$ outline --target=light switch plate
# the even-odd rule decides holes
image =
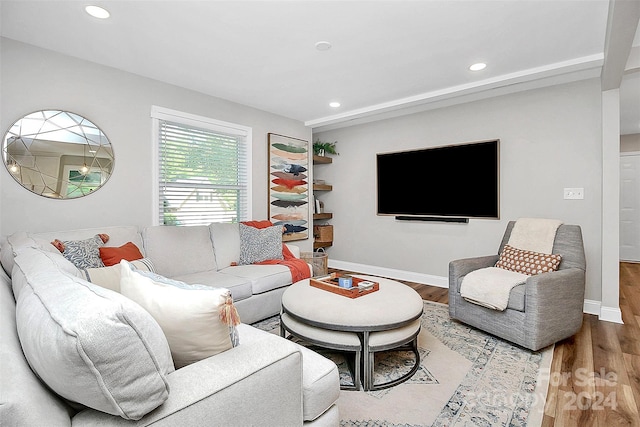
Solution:
[[[564,198],[565,200],[569,200],[584,199],[584,188],[564,188]]]

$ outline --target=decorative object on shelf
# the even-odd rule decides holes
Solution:
[[[305,240],[309,237],[308,227],[310,204],[308,174],[309,155],[308,150],[308,141],[276,134],[268,133],[269,157],[269,196],[268,215],[273,224],[283,226],[286,230],[283,236],[283,241]]]
[[[314,233],[315,240],[319,242],[333,242],[333,226],[329,224],[323,224],[321,225],[314,225],[313,229]]]
[[[21,186],[38,195],[56,199],[66,199],[82,197],[92,193],[104,185],[112,174],[114,161],[114,153],[110,142],[100,128],[86,118],[74,113],[60,110],[43,110],[28,114],[17,121],[10,127],[4,138],[2,150],[3,161],[10,174]]]
[[[335,148],[337,141],[333,142],[321,142],[318,138],[313,144],[313,149],[315,155],[324,156],[328,153],[329,154],[339,155]]]
[[[331,237],[327,236],[327,231],[326,229],[321,238],[319,235],[320,230],[315,227],[318,223],[316,222],[323,222],[332,218],[333,217],[332,213],[325,211],[324,204],[318,197],[318,192],[323,193],[330,191],[334,188],[331,184],[327,184],[323,179],[314,178],[313,182],[314,200],[314,208],[315,206],[313,217],[314,225],[314,242],[313,246],[315,250],[333,246],[333,236],[331,231]],[[331,157],[314,154],[313,157],[313,165],[331,164],[333,160]],[[314,144],[317,148],[319,144],[326,144],[317,140]],[[334,152],[336,142],[332,143],[325,143],[331,145]]]

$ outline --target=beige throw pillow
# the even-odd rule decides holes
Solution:
[[[121,268],[121,293],[145,308],[158,323],[164,332],[170,347],[176,369],[230,349],[237,344],[237,332],[234,327],[240,320],[229,325],[221,320],[221,314],[229,309],[234,310],[229,289],[215,288],[202,285],[190,285],[183,282],[175,281],[156,274],[137,271],[128,261],[122,260],[120,264]]]
[[[120,293],[121,268],[120,264],[105,267],[87,268],[81,270],[84,279],[92,283],[107,289]],[[131,264],[137,269],[143,271],[156,272],[150,259],[144,258],[139,260],[131,261]]]

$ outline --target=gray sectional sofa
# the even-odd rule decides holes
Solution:
[[[279,313],[281,294],[291,282],[291,272],[283,265],[232,265],[239,260],[240,242],[238,224],[213,224],[207,227],[149,227],[140,231],[134,227],[112,227],[37,234],[17,233],[5,238],[0,249],[0,356],[0,424],[4,426],[137,425],[194,425],[337,426],[340,420],[336,403],[339,393],[338,371],[334,363],[312,351],[275,335],[253,328],[247,324]],[[49,243],[53,240],[81,240],[105,232],[111,237],[105,246],[117,247],[131,241],[152,261],[156,273],[181,281],[228,288],[232,294],[242,322],[238,327],[241,345],[176,370],[167,343],[158,324],[137,304],[116,292],[88,282],[84,273],[68,261]]]

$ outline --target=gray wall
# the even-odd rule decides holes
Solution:
[[[151,130],[150,107],[154,105],[253,127],[252,174],[252,199],[253,219],[267,219],[267,133],[272,132],[311,141],[311,131],[300,122],[234,103],[103,66],[3,38],[1,46],[1,88],[0,126],[3,135],[12,123],[27,113],[42,109],[63,109],[83,115],[103,129],[112,143],[116,157],[114,173],[106,185],[94,194],[76,200],[51,200],[30,193],[16,183],[4,167],[0,167],[0,236],[22,230],[37,232],[114,225],[127,225],[144,226],[152,223]],[[304,250],[311,250],[312,240],[296,242]]]
[[[588,265],[586,298],[599,301],[601,294],[601,92],[598,78],[586,81],[533,90],[392,119],[314,134],[314,140],[337,141],[338,156],[334,156],[333,164],[315,167],[315,176],[333,185],[333,191],[323,196],[326,210],[334,213],[334,245],[329,250],[330,266],[374,266],[393,271],[414,272],[416,277],[446,284],[449,260],[496,253],[507,221],[523,217],[556,218],[582,227]],[[440,223],[395,221],[393,217],[376,217],[375,182],[375,153],[484,140],[498,138],[501,142],[501,220],[472,220],[466,225]],[[584,187],[585,200],[563,200],[563,187]],[[406,183],[406,192],[420,198],[420,190]]]
[[[448,262],[452,259],[495,253],[507,220],[526,216],[551,217],[582,226],[588,260],[587,299],[600,300],[601,250],[601,94],[598,79],[515,94],[313,135],[327,141],[338,141],[339,154],[332,165],[315,166],[315,176],[335,185],[333,191],[323,195],[327,211],[334,212],[334,246],[329,249],[331,261],[386,269],[391,274],[396,270],[442,281],[446,279]],[[22,115],[42,108],[61,108],[82,114],[103,128],[113,144],[116,158],[114,175],[103,189],[85,198],[65,201],[50,200],[31,194],[14,182],[4,167],[0,169],[0,235],[22,230],[40,231],[125,224],[143,226],[151,223],[151,122],[149,116],[151,104],[253,127],[253,218],[264,219],[267,215],[267,133],[272,132],[309,140],[312,132],[299,122],[230,102],[2,38],[0,126],[3,132]],[[501,220],[472,220],[465,225],[395,221],[392,217],[376,217],[375,212],[375,153],[481,140],[493,138],[501,139]],[[585,200],[562,200],[563,187],[585,187]],[[304,250],[310,250],[311,240],[296,242]]]

